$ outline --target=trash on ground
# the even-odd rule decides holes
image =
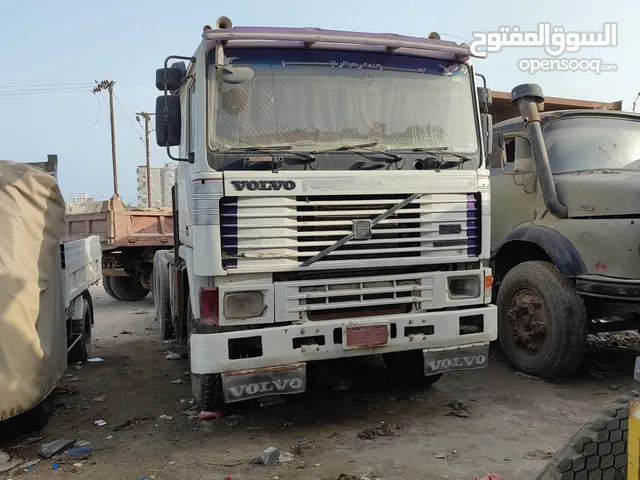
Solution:
[[[71,447],[75,444],[76,440],[74,439],[60,439],[55,441],[43,444],[40,447],[38,454],[42,457],[46,459],[50,458],[58,453]]]
[[[167,415],[160,415],[158,418],[162,420],[173,420],[174,418],[173,416]]]
[[[92,400],[92,402],[104,402],[106,397],[106,396],[102,395],[104,396],[94,397]]]
[[[95,422],[94,420],[94,425],[101,427],[107,425],[107,422],[103,420],[96,420]]]
[[[30,470],[36,465],[41,462],[41,458],[37,458],[30,461],[26,462],[21,465],[20,466],[21,469],[25,469]]]
[[[620,388],[619,386],[614,384],[611,384],[606,387],[610,389],[611,390],[619,390]]]
[[[449,456],[443,453],[435,453],[434,456],[435,458],[440,459],[444,459],[448,457]]]
[[[144,416],[142,417],[136,417],[132,419],[127,420],[116,426],[113,430],[114,432],[124,430],[138,425],[152,419],[150,416]]]
[[[530,380],[535,381],[539,381],[540,379],[541,378],[537,377],[520,372],[515,372],[515,376],[522,379]]]
[[[60,465],[58,463],[54,463],[51,467],[52,469],[56,470],[60,469]]]
[[[17,444],[15,445],[16,447],[21,446],[33,444],[38,442],[45,438],[45,437],[41,435],[39,436],[30,436],[25,438],[21,438],[17,439]],[[2,463],[1,459],[0,462],[1,463]],[[1,454],[0,457],[1,458]]]
[[[1,450],[0,451],[0,464],[3,464],[9,462],[11,458],[10,455],[5,452]]]
[[[504,479],[500,476],[495,474],[490,474],[480,478],[476,475],[474,478],[474,480],[502,480]]]
[[[121,335],[131,335],[132,333],[132,332],[125,330],[124,330],[119,333]]]
[[[181,355],[180,355],[176,353],[168,353],[165,358],[168,360],[177,360],[181,358]]]
[[[527,453],[525,456],[526,459],[535,460],[547,460],[553,457],[553,453],[545,451],[539,450],[535,450]]]
[[[223,416],[223,412],[219,411],[209,412],[211,411],[202,411],[198,414],[198,418],[202,420],[210,420],[218,418]]]
[[[293,427],[295,425],[294,422],[287,422],[283,424],[283,428]]]
[[[75,376],[73,377],[72,377],[68,380],[71,382],[75,382],[79,381],[79,377]]]
[[[11,470],[19,466],[22,462],[23,461],[19,459],[15,459],[11,461],[6,463],[0,464],[0,473],[3,473]]]
[[[181,379],[177,379],[170,382],[173,384],[183,384],[184,382],[185,381]]]
[[[86,362],[91,363],[97,363],[104,362],[104,359],[103,359],[99,357],[94,357],[86,360],[88,361]]]
[[[280,452],[280,454],[278,460],[279,463],[288,463],[293,461],[294,457],[294,455],[290,453],[286,452]]]
[[[114,438],[113,435],[110,435],[104,438],[107,440],[110,440]]]
[[[273,465],[279,460],[280,456],[280,452],[278,448],[274,447],[269,447],[262,452],[261,457],[262,463],[267,466]]]
[[[369,440],[373,439],[378,436],[391,436],[396,435],[396,428],[395,428],[389,424],[383,424],[382,426],[373,428],[369,428],[362,431],[358,434],[358,438],[365,440]]]
[[[74,448],[68,451],[67,453],[67,457],[70,458],[76,458],[80,457],[87,458],[92,453],[96,451],[96,449],[91,447],[80,447],[78,448]]]
[[[75,448],[78,448],[85,447],[91,444],[91,442],[83,440],[78,440],[74,445]]]
[[[73,466],[77,468],[83,467],[82,466],[83,464],[81,463],[74,463]]]

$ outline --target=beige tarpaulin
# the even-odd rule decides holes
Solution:
[[[0,161],[0,421],[34,407],[54,389],[67,368],[65,310],[59,247],[64,221],[64,200],[53,177],[35,168],[19,163]]]

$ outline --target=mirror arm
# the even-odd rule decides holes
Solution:
[[[164,102],[163,123],[164,129],[168,123],[168,101],[167,103],[168,91],[167,78],[166,71],[168,67],[168,62],[173,59],[182,60],[187,60],[191,62],[191,63],[195,63],[196,59],[195,57],[189,56],[190,57],[184,56],[173,55],[166,57],[164,63]],[[167,147],[167,156],[171,159],[175,161],[185,161],[193,163],[190,158],[184,158],[174,157],[171,153],[169,144]]]

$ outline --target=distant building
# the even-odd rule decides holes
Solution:
[[[70,201],[66,202],[66,213],[69,214],[84,213],[88,213],[99,212],[102,207],[102,201],[95,201],[94,198],[85,193],[78,193],[73,195]]]
[[[164,167],[152,167],[150,171],[151,201],[149,202],[147,198],[147,170],[146,166],[137,166],[137,194],[139,207],[166,207],[171,206],[171,189],[175,182],[176,168],[175,164],[170,163],[166,163]]]

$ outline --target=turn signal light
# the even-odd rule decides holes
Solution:
[[[219,325],[219,303],[218,288],[204,287],[200,289],[200,314],[202,323],[206,325]]]

